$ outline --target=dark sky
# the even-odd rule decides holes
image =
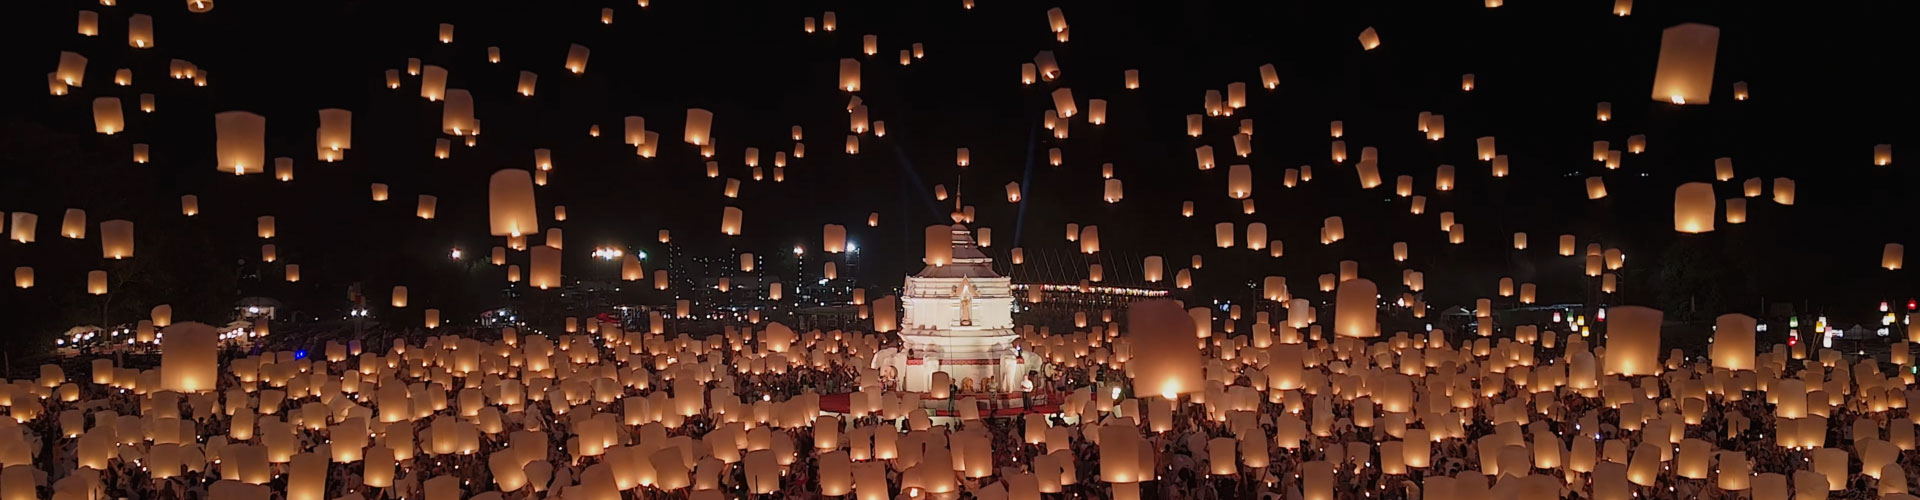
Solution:
[[[32,328],[65,328],[75,312],[169,302],[156,287],[109,304],[82,293],[85,270],[99,268],[97,222],[115,217],[136,221],[143,277],[192,290],[199,274],[231,273],[208,296],[272,295],[327,315],[342,305],[346,283],[363,282],[371,291],[406,283],[422,301],[498,288],[501,270],[451,268],[447,248],[482,253],[499,242],[486,236],[486,178],[500,168],[531,168],[533,148],[553,149],[552,183],[537,192],[542,211],[565,204],[568,275],[589,277],[613,274],[586,254],[596,244],[659,251],[654,233],[669,228],[691,255],[780,254],[797,245],[818,248],[821,223],[845,224],[867,256],[856,279],[865,287],[890,287],[917,266],[923,226],[943,221],[952,204],[932,200],[933,184],[955,188],[954,147],[970,147],[973,160],[958,185],[1001,251],[1013,246],[1066,252],[1065,224],[1098,224],[1107,250],[1183,263],[1195,252],[1208,258],[1186,300],[1251,299],[1262,276],[1282,275],[1309,297],[1314,277],[1351,258],[1386,292],[1398,293],[1402,265],[1427,272],[1428,301],[1440,306],[1492,295],[1499,276],[1540,283],[1545,303],[1586,300],[1578,262],[1552,253],[1560,233],[1624,250],[1630,259],[1616,302],[1659,304],[1663,256],[1682,245],[1726,284],[1721,310],[1760,313],[1762,300],[1863,315],[1877,300],[1910,296],[1913,275],[1877,268],[1883,243],[1917,241],[1910,151],[1885,168],[1870,164],[1874,144],[1911,148],[1915,98],[1897,76],[1920,45],[1900,22],[1915,12],[1898,0],[1810,3],[1641,0],[1628,18],[1609,15],[1611,2],[1516,0],[1492,10],[1479,2],[977,2],[771,2],[657,0],[644,10],[630,2],[362,1],[227,1],[200,15],[171,0],[122,0],[118,6],[62,0],[9,5],[0,158],[0,211],[40,214],[39,243],[0,242],[0,267],[35,266],[38,287],[0,291],[7,317],[33,317]],[[1670,229],[1674,186],[1711,179],[1714,157],[1733,157],[1737,179],[1714,186],[1720,198],[1734,197],[1747,177],[1791,177],[1799,186],[1796,206],[1752,199],[1748,223],[1681,239]],[[1680,107],[1648,99],[1662,29],[1686,21],[1722,27],[1711,105]],[[442,105],[419,99],[417,76],[388,91],[382,76],[411,57],[448,68],[451,87],[472,90],[484,129],[477,148],[456,147],[448,161],[431,157]],[[243,109],[267,116],[268,156],[295,158],[296,180],[229,176],[213,169],[213,112]],[[889,135],[863,137],[860,155],[845,155],[847,93],[834,89],[839,58],[863,59],[862,99]],[[339,164],[314,160],[318,108],[353,110],[354,147]],[[1247,81],[1251,104],[1230,118],[1207,119],[1202,138],[1186,137],[1183,115],[1200,112],[1204,91]],[[1344,120],[1350,156],[1377,146],[1385,187],[1360,190],[1352,166],[1328,159],[1328,121]],[[1211,248],[1214,222],[1265,222],[1287,256]],[[713,110],[721,178],[709,179],[695,148],[678,141],[688,107]],[[792,151],[794,124],[805,128],[806,158],[789,160],[785,183],[750,181],[742,150]],[[302,264],[302,284],[279,283],[277,267],[259,265],[252,220],[278,216],[280,264]],[[61,97],[47,95],[45,79],[63,49],[89,56],[87,85]],[[1071,87],[1083,112],[1063,142],[1039,127],[1055,87]],[[1610,172],[1587,158],[1592,140],[1624,141],[1646,133],[1650,148]],[[127,103],[128,131],[110,137],[92,133],[91,99],[112,95]],[[1245,162],[1254,169],[1256,214],[1245,216],[1225,194],[1226,164]],[[642,159],[620,141],[621,118],[641,115],[664,142],[656,158]],[[1051,49],[1064,71],[1055,82],[1020,86],[1019,65]],[[1492,135],[1514,173],[1495,180],[1474,156],[1474,138]],[[127,17],[135,12],[155,17],[157,48],[136,50],[125,45]],[[89,241],[58,238],[59,214],[69,207],[89,210]],[[187,59],[210,73],[210,87],[195,87],[165,76],[171,58]],[[1426,215],[1412,215],[1390,189],[1402,173],[1430,200]],[[1124,202],[1101,203],[1100,167],[1110,161],[1127,188]],[[1231,135],[1242,117],[1255,121],[1252,158],[1233,160]],[[1447,138],[1430,143],[1413,127],[1421,110],[1446,115]],[[1320,220],[1343,215],[1349,239],[1327,247],[1316,243]],[[1469,231],[1466,245],[1448,245],[1435,217],[1452,210]],[[746,210],[745,235],[727,238],[716,227],[726,204]],[[570,42],[593,49],[584,76],[561,68]],[[837,12],[839,31],[804,34],[802,17]],[[1043,12],[1063,7],[1072,39],[1057,44]],[[100,12],[101,37],[74,34],[79,9]],[[1092,127],[1083,119],[1089,97],[1109,101],[1108,124]],[[1435,166],[1457,167],[1457,190],[1433,192]],[[1213,145],[1223,168],[1195,169],[1193,147]],[[412,217],[420,193],[439,197],[437,220]],[[1275,64],[1282,83],[1276,92],[1259,89],[1258,65]],[[1282,171],[1311,164],[1315,180],[1288,189]],[[1604,176],[1611,197],[1586,201],[1583,179]],[[521,70],[540,74],[534,98],[513,93]],[[153,163],[133,165],[129,151],[134,142],[152,144]],[[1362,52],[1355,35],[1371,25],[1385,45]],[[1015,180],[1027,187],[1022,204],[1007,204],[1001,186]],[[200,196],[202,216],[179,216],[181,194]],[[917,41],[928,55],[903,68],[896,54]],[[1408,241],[1414,257],[1404,265],[1389,259],[1392,242]],[[1513,231],[1529,232],[1532,249],[1517,253],[1508,245]],[[744,181],[738,201],[719,196],[726,177]],[[392,202],[369,201],[373,182],[391,185]],[[157,94],[158,113],[135,110],[141,92]],[[859,55],[864,34],[878,35],[879,56]],[[133,69],[133,86],[112,86],[114,68]],[[1612,122],[1592,119],[1598,101],[1612,102]],[[454,44],[435,40],[441,22],[456,25]],[[1122,88],[1126,69],[1140,70],[1142,89]],[[1733,100],[1735,81],[1748,82],[1753,99]],[[1047,166],[1050,147],[1063,149],[1065,165]],[[1463,73],[1476,74],[1476,90],[1460,91]],[[1196,202],[1195,218],[1178,216],[1184,200]],[[488,46],[500,46],[503,62],[487,63]],[[616,10],[612,25],[600,24],[601,7]]]

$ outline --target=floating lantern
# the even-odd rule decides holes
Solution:
[[[1592,176],[1585,180],[1587,196],[1590,201],[1607,197],[1606,187],[1602,178],[1598,176]]]
[[[116,260],[132,257],[134,248],[134,223],[126,220],[108,220],[101,223],[100,228],[103,257]]]
[[[533,186],[530,171],[515,169],[503,169],[491,175],[488,188],[490,234],[494,236],[519,236],[539,232],[538,216],[534,201]]]
[[[687,113],[685,131],[683,135],[683,142],[699,146],[705,146],[711,139],[709,133],[711,128],[713,116],[712,112],[697,108],[688,108]]]
[[[1336,315],[1334,323],[1335,333],[1341,336],[1367,338],[1378,336],[1376,320],[1377,310],[1377,288],[1372,281],[1364,279],[1355,279],[1339,283],[1336,293],[1335,311]]]
[[[1381,42],[1380,38],[1375,30],[1371,27],[1367,27],[1358,36],[1359,41],[1364,50],[1372,50],[1380,46]]]
[[[1139,72],[1137,69],[1129,69],[1124,71],[1124,87],[1129,90],[1138,89],[1140,88]]]
[[[420,67],[419,71],[413,71],[415,60],[410,60],[409,73],[421,75],[421,96],[429,101],[438,101],[442,99],[446,90],[447,80],[447,69],[436,65],[427,65]]]
[[[1655,309],[1639,306],[1620,306],[1608,308],[1605,363],[1603,370],[1606,375],[1623,375],[1632,376],[1657,374],[1661,368],[1658,359],[1660,343],[1660,329],[1663,313]]]
[[[1716,200],[1712,184],[1701,182],[1682,183],[1676,190],[1674,197],[1674,225],[1676,231],[1684,233],[1701,233],[1714,231]]]
[[[151,16],[144,14],[135,14],[129,17],[128,28],[128,44],[135,48],[150,48],[155,45],[153,20]]]
[[[1891,270],[1898,270],[1903,267],[1904,253],[1904,246],[1899,243],[1888,243],[1883,247],[1882,261],[1881,266],[1886,269]]]
[[[927,226],[924,231],[925,250],[923,260],[926,265],[934,267],[942,267],[952,262],[953,256],[953,226],[935,224]]]
[[[352,148],[351,137],[351,126],[352,112],[344,109],[331,108],[319,110],[320,125],[318,132],[318,143],[320,147],[335,150],[346,150]]]
[[[98,97],[93,102],[93,115],[96,132],[106,135],[113,135],[125,129],[126,125],[123,117],[121,102],[117,97]]]
[[[561,286],[561,250],[550,246],[540,246],[529,250],[530,260],[528,281],[531,286],[543,290]]]
[[[1795,196],[1795,184],[1793,180],[1783,177],[1773,179],[1773,199],[1777,204],[1790,206],[1794,204]]]
[[[217,167],[221,171],[240,175],[263,172],[266,163],[265,144],[265,117],[245,111],[228,111],[215,114]]]
[[[71,239],[84,239],[86,232],[86,212],[81,209],[67,209],[64,214],[62,222],[61,231],[61,236]]]
[[[1663,30],[1660,49],[1652,92],[1652,100],[1683,105],[1688,104],[1704,105],[1709,103],[1720,28],[1699,23],[1684,23]]]
[[[565,60],[564,67],[569,71],[575,74],[579,74],[583,73],[586,67],[590,51],[588,47],[573,42],[569,47]]]
[[[1873,147],[1873,163],[1877,166],[1886,166],[1891,164],[1893,153],[1891,144],[1879,144]]]
[[[1725,314],[1717,317],[1709,357],[1714,368],[1723,368],[1731,370],[1753,370],[1755,366],[1756,328],[1757,320],[1744,314]]]
[[[516,92],[523,96],[530,97],[534,95],[537,84],[538,75],[530,71],[520,71],[516,85]]]

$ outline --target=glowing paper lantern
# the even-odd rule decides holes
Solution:
[[[521,236],[526,234],[539,232],[538,214],[534,204],[533,185],[530,173],[526,170],[512,169],[503,169],[492,174],[489,181],[489,210],[490,234],[494,236]]]
[[[559,249],[548,246],[539,246],[530,250],[531,263],[528,280],[530,285],[541,290],[562,286],[561,277],[561,254]]]
[[[1585,181],[1587,196],[1590,200],[1605,198],[1607,193],[1604,181],[1601,177],[1595,176],[1588,177]]]
[[[575,74],[579,74],[583,73],[586,67],[590,52],[588,47],[575,43],[569,45],[568,51],[565,60],[565,68],[569,71]]]
[[[198,323],[182,323],[165,328],[160,371],[161,389],[182,393],[194,393],[213,390],[217,379],[218,362],[217,357],[218,331],[209,325]]]
[[[1720,28],[1696,23],[1684,23],[1663,30],[1660,50],[1652,92],[1652,100],[1679,104],[1708,104],[1711,91]]]
[[[1794,204],[1795,196],[1795,184],[1793,180],[1783,177],[1773,179],[1773,199],[1777,204],[1790,206]]]
[[[410,60],[410,73],[418,73],[421,77],[421,96],[429,101],[438,101],[442,99],[446,91],[447,79],[447,69],[436,65],[426,65],[417,72],[411,71],[413,61]]]
[[[121,259],[133,256],[134,244],[134,223],[126,220],[110,220],[101,222],[100,228],[103,257],[110,259]]]
[[[1683,183],[1676,189],[1674,197],[1674,225],[1676,231],[1684,233],[1696,233],[1711,232],[1714,226],[1717,201],[1711,184],[1702,182]]]
[[[1373,50],[1381,45],[1381,41],[1379,36],[1373,27],[1367,27],[1358,36],[1359,41],[1364,50]]]
[[[61,229],[61,235],[66,238],[73,239],[84,239],[86,234],[86,214],[85,210],[79,209],[67,209],[63,215]]]
[[[698,146],[704,146],[711,140],[710,131],[712,125],[713,115],[710,111],[698,108],[688,108],[686,116],[686,124],[683,138],[684,142]]]
[[[1661,311],[1641,306],[1619,306],[1608,309],[1608,324],[1606,338],[1606,352],[1603,370],[1606,375],[1623,375],[1632,376],[1657,374],[1661,368],[1658,359],[1660,344],[1660,327],[1663,316]]]
[[[1377,288],[1372,281],[1364,279],[1355,279],[1339,283],[1336,293],[1335,310],[1336,314],[1334,324],[1336,334],[1345,337],[1358,337],[1365,338],[1378,336],[1376,320],[1377,310]]]
[[[215,114],[217,167],[221,171],[240,175],[264,172],[266,162],[265,145],[265,118],[260,115],[243,111],[228,111]]]
[[[113,135],[125,129],[126,125],[123,117],[121,102],[117,97],[97,97],[93,102],[93,115],[96,132],[106,135]]]
[[[1889,270],[1898,270],[1903,267],[1904,255],[1904,246],[1899,243],[1887,243],[1883,249],[1881,268],[1882,267]]]

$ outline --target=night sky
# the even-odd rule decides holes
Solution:
[[[844,224],[864,253],[855,284],[889,290],[918,267],[923,227],[948,221],[954,200],[935,201],[934,185],[956,190],[995,236],[991,251],[1070,252],[1066,224],[1098,225],[1108,260],[1160,255],[1177,268],[1198,252],[1207,260],[1182,300],[1256,300],[1262,276],[1286,275],[1295,294],[1323,301],[1313,280],[1349,258],[1386,293],[1397,295],[1403,266],[1426,272],[1426,301],[1436,309],[1492,296],[1500,276],[1539,284],[1542,303],[1651,304],[1679,317],[1675,304],[1762,316],[1770,302],[1865,323],[1881,299],[1904,303],[1916,290],[1912,273],[1879,268],[1883,244],[1916,244],[1913,94],[1900,76],[1913,59],[1912,7],[1896,0],[1815,3],[1640,0],[1627,18],[1610,14],[1611,0],[1513,0],[1493,10],[1480,2],[1029,2],[1004,0],[899,2],[764,2],[655,0],[645,9],[629,2],[372,1],[226,1],[200,15],[171,0],[121,0],[117,6],[62,0],[16,3],[1,20],[10,56],[0,73],[0,211],[39,214],[37,243],[0,242],[0,268],[34,267],[36,287],[0,289],[10,347],[32,343],[75,324],[129,323],[163,302],[212,322],[237,297],[271,296],[318,317],[337,317],[354,282],[379,304],[393,285],[409,285],[418,308],[441,307],[450,320],[503,304],[504,270],[487,264],[451,262],[452,247],[482,258],[500,239],[487,236],[487,176],[501,168],[533,168],[532,149],[551,148],[555,167],[537,195],[543,218],[564,204],[568,278],[608,281],[619,268],[588,255],[598,245],[665,254],[655,235],[668,228],[684,254],[729,258],[740,250],[772,258],[820,246],[822,223]],[[1689,236],[1672,231],[1674,186],[1712,179],[1716,157],[1733,158],[1735,180],[1713,184],[1719,199],[1738,197],[1744,179],[1787,177],[1798,183],[1793,207],[1751,197],[1747,223]],[[1648,98],[1663,29],[1686,21],[1721,27],[1711,105],[1678,106]],[[476,146],[433,158],[442,105],[419,97],[419,76],[390,91],[382,74],[413,57],[449,69],[449,88],[470,89],[483,130]],[[294,158],[294,181],[216,171],[212,114],[236,109],[267,116],[267,156]],[[1580,260],[1554,254],[1561,233],[1627,253],[1619,293],[1595,299]],[[846,155],[848,93],[835,88],[842,57],[863,61],[861,99],[888,135],[862,135],[859,155]],[[353,111],[353,148],[336,164],[316,161],[314,133],[322,107]],[[1187,137],[1183,116],[1202,112],[1202,93],[1246,81],[1249,105]],[[1213,225],[1265,222],[1286,255],[1213,247]],[[679,141],[688,107],[712,110],[720,178],[708,178],[697,148]],[[99,259],[98,221],[134,220],[138,246],[132,262]],[[63,49],[88,56],[86,85],[52,97],[45,81]],[[1040,126],[1054,88],[1071,87],[1080,109],[1063,141]],[[92,132],[91,100],[102,95],[122,98],[128,130],[110,137]],[[1648,147],[1611,171],[1589,158],[1593,140],[1623,146],[1630,135],[1646,134]],[[649,160],[621,142],[622,117],[642,116],[664,143]],[[1252,166],[1256,214],[1226,196],[1227,164]],[[1050,49],[1063,69],[1057,80],[1022,86],[1019,65]],[[1383,187],[1361,189],[1353,165],[1363,146],[1378,147]],[[261,264],[253,220],[277,216],[279,262]],[[1494,136],[1513,173],[1496,179],[1474,150],[1476,137]],[[156,47],[128,48],[127,17],[137,12],[154,16]],[[772,182],[772,152],[793,152],[794,125],[804,129],[805,158],[788,158],[784,182]],[[1392,179],[1405,173],[1428,202],[1425,215],[1410,214]],[[59,237],[61,212],[88,210],[88,240]],[[98,268],[122,281],[104,298],[84,294],[85,273]],[[206,88],[166,76],[175,57],[209,72]],[[1446,116],[1446,138],[1431,142],[1414,127],[1422,110]],[[1231,137],[1242,119],[1254,120],[1253,155],[1235,159]],[[1343,216],[1348,238],[1329,246],[1317,243],[1322,218]],[[1450,245],[1436,220],[1450,210],[1468,230],[1465,244]],[[1343,120],[1349,161],[1331,162],[1329,121]],[[1102,163],[1126,184],[1124,201],[1102,202]],[[584,75],[562,69],[569,43],[592,48]],[[743,235],[719,234],[722,206],[745,210]],[[1056,42],[1044,11],[1058,5],[1070,23],[1069,42]],[[838,31],[804,33],[801,18],[836,12]],[[622,298],[633,303],[671,304],[672,296],[641,285]],[[98,11],[100,36],[75,34],[76,11]],[[1454,164],[1457,188],[1435,192],[1435,167]],[[1211,144],[1221,168],[1197,170],[1193,148]],[[751,181],[744,148],[758,147],[767,180]],[[1087,124],[1088,98],[1108,100],[1107,124]],[[1283,171],[1310,164],[1314,180],[1285,188]],[[438,196],[437,219],[415,218],[415,198]],[[540,75],[533,98],[514,93],[520,70]],[[1273,63],[1282,83],[1272,92],[1260,87],[1259,65]],[[1604,177],[1610,196],[1588,201],[1585,178]],[[1893,164],[1873,166],[1875,144],[1895,144]],[[923,43],[926,56],[901,67],[898,51]],[[1383,45],[1366,52],[1355,37],[1371,26]],[[179,196],[198,195],[201,214],[181,216]],[[1026,189],[1020,204],[1007,203],[1003,185],[1017,181]],[[151,144],[152,163],[132,163],[132,144]],[[369,184],[390,185],[390,201],[370,201]],[[156,94],[157,113],[138,112],[141,92]],[[739,199],[721,197],[726,178],[742,180]],[[456,25],[453,44],[436,40],[438,23]],[[865,34],[878,35],[878,56],[860,54]],[[302,282],[280,279],[287,263],[302,265]],[[1394,241],[1407,241],[1412,258],[1393,262]],[[1594,120],[1598,101],[1612,102],[1612,121]],[[971,149],[971,167],[954,166],[955,147]],[[113,85],[116,68],[132,69],[132,86]],[[1142,88],[1123,88],[1125,70],[1138,69]],[[1514,251],[1511,233],[1524,231],[1531,247]],[[1749,85],[1751,99],[1734,100],[1734,81]],[[1062,149],[1064,165],[1047,165],[1051,147]],[[487,47],[500,46],[502,62],[488,63]]]

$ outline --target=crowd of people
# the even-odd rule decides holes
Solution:
[[[1554,398],[1529,398],[1529,389],[1504,381],[1500,387],[1485,388],[1471,408],[1460,408],[1466,436],[1433,440],[1430,465],[1388,474],[1382,444],[1395,440],[1381,424],[1356,424],[1354,401],[1339,397],[1308,397],[1289,404],[1262,397],[1255,417],[1265,442],[1272,443],[1283,422],[1320,411],[1312,405],[1330,404],[1335,424],[1296,443],[1277,443],[1264,467],[1235,466],[1235,474],[1213,474],[1207,440],[1247,432],[1215,417],[1201,404],[1176,405],[1169,431],[1142,430],[1153,456],[1151,476],[1139,483],[1138,497],[1173,500],[1257,499],[1412,500],[1461,497],[1456,492],[1514,493],[1519,478],[1535,475],[1551,476],[1557,489],[1545,499],[1593,499],[1596,476],[1544,467],[1484,476],[1481,439],[1498,433],[1491,413],[1496,404],[1517,399],[1528,402],[1529,437],[1556,436],[1558,450],[1572,449],[1575,440],[1640,442],[1661,437],[1642,436],[1647,427],[1622,425],[1620,408],[1599,397],[1561,388]],[[554,399],[528,399],[521,410],[504,414],[505,432],[483,433],[477,451],[454,454],[417,454],[400,462],[390,487],[368,487],[360,463],[329,463],[324,498],[429,499],[422,486],[433,477],[458,477],[462,498],[573,498],[586,490],[572,488],[605,456],[576,456],[567,449],[581,414],[624,412],[621,404],[587,403],[591,411],[554,407]],[[44,410],[10,430],[22,434],[32,461],[4,465],[32,468],[34,498],[67,498],[54,485],[81,472],[78,441],[60,420],[65,411],[142,415],[151,413],[151,394],[82,381],[78,398],[43,398]],[[1791,477],[1811,464],[1810,446],[1785,447],[1776,442],[1775,408],[1766,398],[1751,394],[1741,399],[1712,395],[1697,425],[1685,425],[1684,436],[1711,442],[1716,450],[1744,452],[1753,474],[1775,473]],[[959,479],[962,488],[948,495],[919,491],[903,469],[888,467],[888,498],[1006,498],[1006,475],[1026,473],[1028,464],[1062,445],[1023,440],[1022,417],[963,421],[939,417],[928,433],[986,432],[992,441],[993,474]],[[97,471],[100,498],[179,500],[210,500],[214,482],[234,478],[232,461],[186,464],[186,470],[158,479],[143,460],[148,444],[121,445],[106,469]],[[798,445],[775,494],[751,494],[744,466],[727,465],[715,490],[633,488],[623,498],[658,499],[719,498],[823,498],[818,458],[812,427],[792,426],[776,430]],[[703,394],[730,383],[731,393],[749,401],[785,401],[805,395],[857,391],[863,367],[837,364],[823,367],[797,365],[783,372],[745,373],[704,383]],[[1848,498],[1881,498],[1883,475],[1862,469],[1855,426],[1869,422],[1885,430],[1907,414],[1903,407],[1870,412],[1861,398],[1849,397],[1828,414],[1825,447],[1844,449],[1852,459],[1838,495]],[[544,432],[551,473],[537,486],[499,493],[487,457],[509,446],[508,434],[525,430]],[[1131,497],[1102,481],[1099,446],[1084,432],[1072,432],[1066,449],[1073,462],[1058,491],[1041,495],[1050,499],[1111,499]],[[1628,484],[1636,498],[1786,498],[1767,491],[1724,491],[1716,480],[1685,478],[1669,462],[1650,485]],[[1055,366],[1039,374],[1041,392],[1069,393],[1081,388],[1122,386],[1126,396],[1134,396],[1123,371],[1096,366]],[[230,345],[221,353],[223,367],[234,359],[282,350],[318,350],[323,337],[278,336],[244,348]],[[198,412],[182,406],[197,432],[194,447],[222,444],[233,417],[224,411]],[[1147,425],[1141,415],[1045,415],[1049,426]],[[1303,491],[1303,464],[1325,461],[1335,463],[1331,492]],[[668,429],[667,437],[687,436],[697,443],[722,423],[704,412]],[[427,331],[366,331],[362,345],[423,344]],[[842,429],[906,425],[876,413],[842,416]],[[272,480],[266,484],[273,500],[289,500],[287,464],[276,463]],[[329,431],[298,428],[301,451],[329,443]],[[62,362],[71,380],[84,381],[90,359],[83,355]],[[277,408],[256,408],[263,419],[295,412],[303,401],[290,397]],[[1920,455],[1907,448],[1896,459],[1908,478],[1914,476]],[[133,355],[117,360],[122,367],[155,368],[158,357]],[[675,384],[655,382],[646,389],[624,388],[628,397],[675,390]],[[333,379],[344,376],[353,363],[313,363]],[[1429,477],[1453,477],[1452,492],[1426,492]],[[430,417],[404,421],[417,437],[430,434]],[[222,373],[219,391],[244,385],[233,373]],[[19,485],[0,485],[8,500],[18,498]],[[634,426],[626,425],[624,442],[644,437]],[[736,351],[721,349],[724,363],[734,367]],[[1310,368],[1332,376],[1333,362]],[[456,405],[448,404],[434,416],[452,416]],[[1872,439],[1893,439],[1889,432],[1868,432]],[[1233,385],[1259,385],[1242,374]],[[1657,400],[1676,397],[1665,385]],[[625,361],[645,365],[652,361],[646,356]],[[13,401],[34,395],[15,389]],[[1580,428],[1582,422],[1599,422],[1599,429]],[[1749,423],[1744,430],[1729,422],[1736,418]],[[28,476],[7,474],[10,481]]]

